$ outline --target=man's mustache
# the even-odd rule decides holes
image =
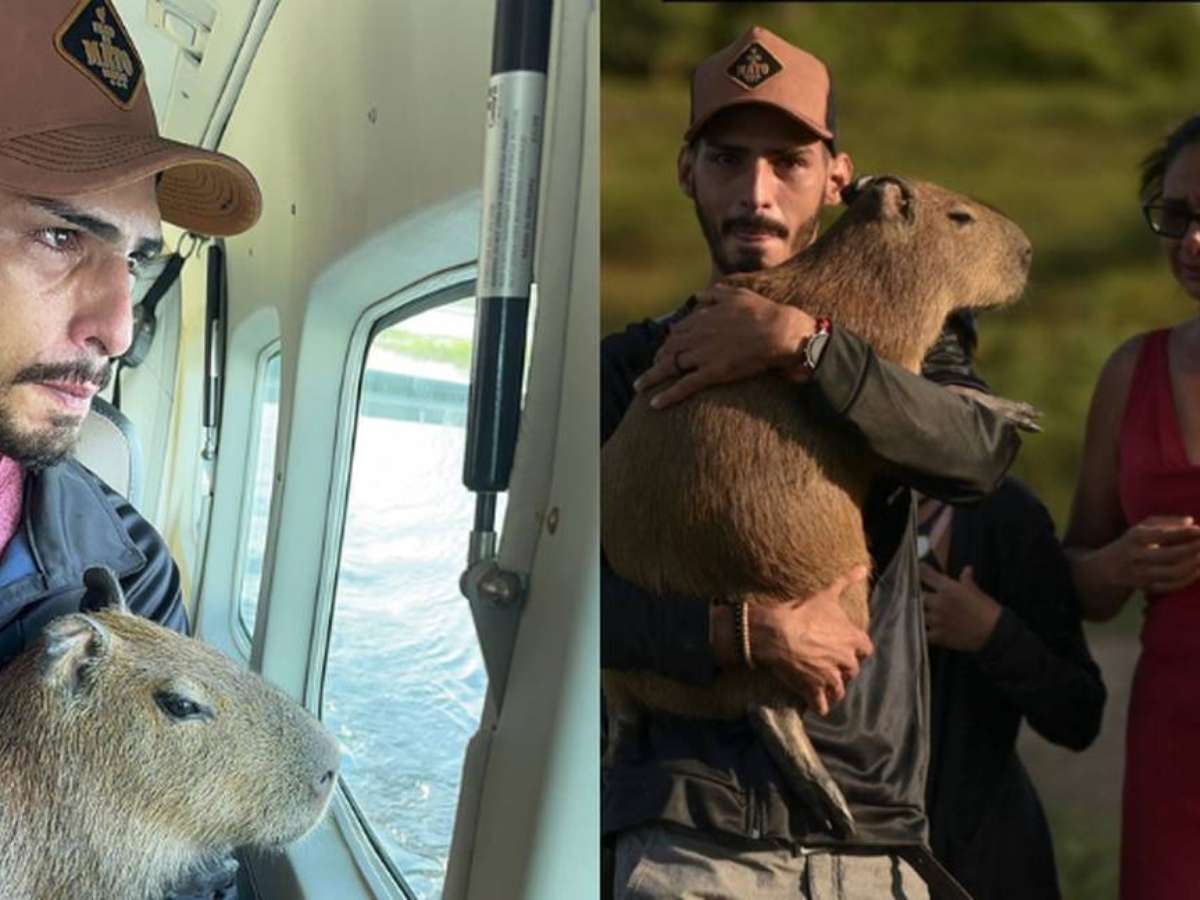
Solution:
[[[98,390],[103,390],[108,384],[111,378],[112,370],[111,362],[107,360],[99,363],[87,360],[79,360],[72,362],[34,364],[19,371],[11,383],[75,382],[95,384]]]
[[[787,238],[789,233],[787,227],[781,223],[763,216],[749,215],[725,220],[722,224],[722,234],[726,236],[737,229],[763,231],[781,238]]]

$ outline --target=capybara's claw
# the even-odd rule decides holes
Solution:
[[[992,395],[980,390],[960,386],[960,391],[982,405],[992,410],[1012,423],[1022,430],[1038,434],[1042,429],[1037,420],[1041,418],[1043,412],[1027,402]]]

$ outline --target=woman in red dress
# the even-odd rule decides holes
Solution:
[[[1065,540],[1085,617],[1110,620],[1136,589],[1147,599],[1140,657],[1133,683],[1128,716],[1122,824],[1121,900],[1200,899],[1200,313],[1178,325],[1131,338],[1115,351],[1100,374],[1089,413],[1083,458]],[[1191,299],[1200,300],[1200,115],[1178,127],[1143,164],[1142,195],[1147,222],[1161,240],[1173,276]]]

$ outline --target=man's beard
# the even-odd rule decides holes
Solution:
[[[763,261],[763,250],[747,246],[740,254],[734,255],[726,251],[723,239],[728,232],[738,227],[758,227],[774,233],[786,240],[789,235],[785,226],[766,217],[748,215],[727,220],[723,223],[711,222],[703,212],[698,201],[694,199],[695,212],[712,257],[719,272],[724,275],[742,272],[754,272],[765,268]],[[820,210],[799,226],[798,233],[809,236],[801,246],[805,248],[811,244],[819,228]]]
[[[35,364],[20,371],[0,391],[0,454],[16,461],[25,469],[36,471],[58,464],[74,450],[84,417],[70,414],[50,416],[49,425],[33,432],[20,430],[9,406],[9,395],[13,387],[20,384],[35,384],[46,381],[72,381],[96,384],[101,391],[111,378],[111,367],[106,361],[98,367],[83,360],[75,363]]]

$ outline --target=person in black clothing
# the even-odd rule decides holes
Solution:
[[[132,611],[182,633],[188,630],[178,570],[164,541],[131,505],[70,456],[94,394],[108,382],[112,359],[124,354],[132,339],[132,285],[137,268],[163,249],[162,220],[208,235],[233,235],[253,226],[262,206],[255,178],[235,159],[159,137],[142,64],[110,0],[7,0],[0,44],[7,75],[0,82],[0,389],[0,665],[7,662],[36,639],[50,619],[97,603],[84,588],[84,572],[102,566],[115,573]],[[196,873],[171,893],[175,900],[234,900],[236,863],[230,858]]]
[[[931,676],[931,754],[927,793],[931,845],[936,855],[976,900],[1055,900],[1060,897],[1050,831],[1036,793],[1014,747],[1022,717],[1044,738],[1075,750],[1087,748],[1099,731],[1106,694],[1099,670],[1088,650],[1068,563],[1046,508],[1020,480],[1007,476],[996,491],[974,507],[954,508],[930,497],[922,501],[918,512]],[[967,312],[951,315],[937,347],[926,358],[924,376],[941,384],[991,391],[972,366],[976,337],[973,317]]]
[[[718,283],[722,275],[780,264],[814,240],[821,206],[836,203],[852,172],[850,158],[835,149],[829,75],[823,63],[759,27],[700,65],[693,79],[692,120],[679,161],[679,184],[694,203],[713,261],[711,284],[673,316],[632,326],[603,340],[601,351],[601,441],[613,433],[637,390],[652,390],[665,377],[687,373],[653,399],[662,408],[708,386],[775,370],[822,405],[828,421],[888,464],[866,501],[865,520],[874,566],[869,637],[849,624],[836,600],[855,572],[811,598],[790,598],[751,618],[755,663],[769,668],[811,705],[806,727],[826,766],[842,788],[858,824],[854,849],[838,844],[801,800],[791,794],[765,746],[746,721],[712,722],[655,714],[643,715],[639,732],[623,740],[603,776],[602,831],[613,854],[613,896],[624,899],[690,896],[926,897],[923,856],[897,850],[926,844],[925,779],[928,760],[928,672],[916,553],[912,489],[955,503],[977,500],[996,486],[1020,445],[1014,428],[995,413],[876,357],[869,345],[834,322],[818,342],[816,323],[803,312]],[[708,598],[657,597],[621,579],[602,562],[602,666],[654,672],[699,684],[710,682],[718,668],[741,664],[727,607]]]

